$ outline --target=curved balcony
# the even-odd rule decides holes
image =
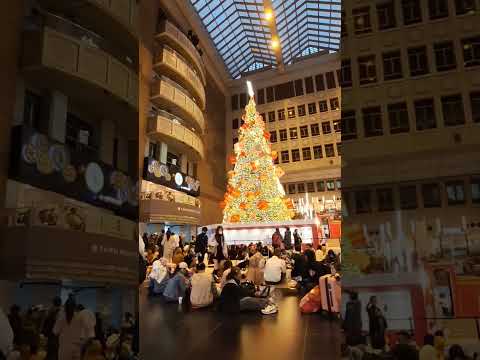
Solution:
[[[91,104],[98,103],[99,99],[105,99],[104,92],[106,91],[118,99],[128,104],[136,111],[138,110],[138,78],[136,68],[131,60],[98,39],[97,35],[63,18],[50,14],[40,18],[40,22],[32,22],[29,29],[24,34],[24,46],[22,60],[22,64],[26,77],[38,82],[52,86],[70,95],[79,97]]]
[[[163,76],[153,82],[151,89],[151,102],[161,108],[166,109],[171,113],[183,119],[187,119],[196,128],[202,132],[205,130],[205,120],[202,111],[193,98],[191,98],[187,90],[186,90],[171,80]]]
[[[172,145],[180,150],[189,154],[194,158],[200,159],[204,158],[204,146],[202,140],[197,134],[180,123],[179,119],[164,111],[158,111],[157,115],[149,119],[148,127],[147,129],[149,137],[154,139],[161,138],[165,141],[165,137],[173,141]]]
[[[199,75],[189,62],[177,52],[168,46],[161,46],[156,52],[153,66],[155,71],[160,74],[164,74],[177,82],[183,86],[196,98],[201,109],[205,109],[205,104],[206,100],[204,87]]]
[[[206,75],[203,62],[199,53],[188,37],[173,24],[170,22],[165,20],[159,24],[156,38],[160,43],[168,45],[177,51],[191,63],[194,65],[203,83],[206,84]]]

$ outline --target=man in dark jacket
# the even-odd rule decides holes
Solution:
[[[291,250],[292,248],[292,235],[290,230],[289,227],[286,227],[286,228],[283,240],[284,244],[286,250]]]
[[[350,298],[346,305],[345,316],[343,324],[343,328],[346,334],[346,341],[349,346],[354,346],[358,345],[362,343],[362,321],[361,314],[362,306],[360,301],[356,292],[350,293]]]
[[[198,256],[199,253],[203,259],[208,249],[208,240],[207,231],[208,231],[207,227],[203,227],[201,233],[197,235],[195,245],[195,252]]]

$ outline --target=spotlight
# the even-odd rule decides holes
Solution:
[[[271,9],[267,9],[265,12],[265,19],[268,21],[272,20],[273,16],[273,13]]]
[[[273,40],[272,38],[271,45],[272,49],[277,49],[279,47],[279,43],[278,39],[274,38]]]

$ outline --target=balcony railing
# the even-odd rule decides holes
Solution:
[[[134,220],[138,218],[138,185],[135,176],[130,176],[99,160],[98,154],[87,149],[74,148],[51,139],[27,126],[15,126],[12,131],[12,143],[9,176],[13,180],[33,186],[40,189],[60,194],[70,198],[112,211],[119,216]]]

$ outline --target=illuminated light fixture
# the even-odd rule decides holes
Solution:
[[[183,183],[183,179],[184,181],[182,174],[180,173],[176,173],[175,178],[175,183],[179,186],[181,186]]]
[[[247,81],[246,84],[247,82],[247,87],[249,96],[251,97],[255,96],[254,95],[253,87],[251,81]]]
[[[267,9],[265,12],[265,19],[268,21],[272,20],[273,16],[273,11],[271,9]]]
[[[277,49],[279,47],[279,43],[278,39],[274,38],[273,38],[271,42],[271,45],[272,49]]]

